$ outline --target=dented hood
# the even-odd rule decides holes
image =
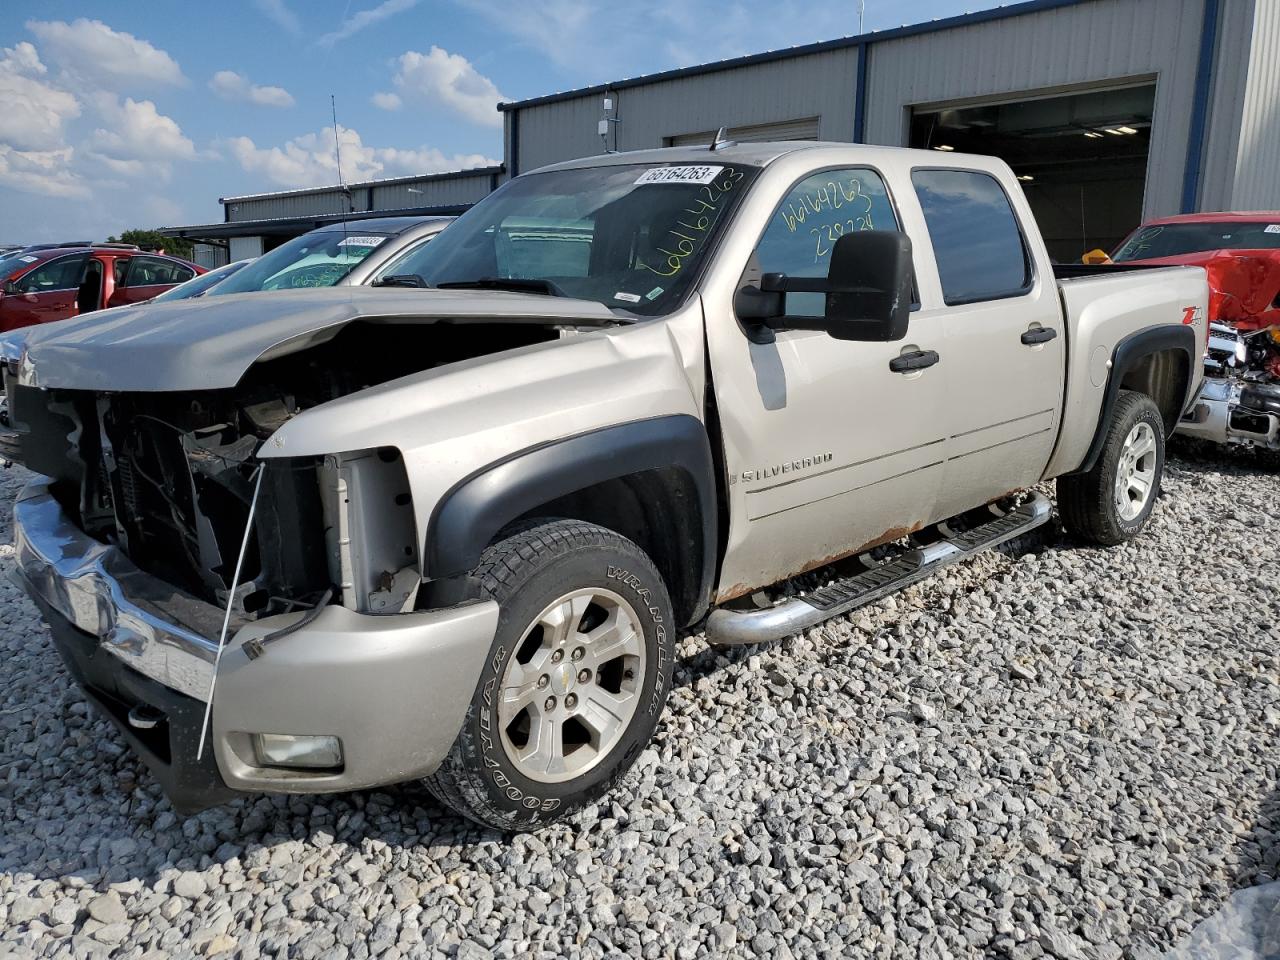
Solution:
[[[19,382],[31,386],[98,391],[160,392],[232,388],[255,362],[294,353],[333,337],[341,328],[355,320],[392,323],[475,322],[499,321],[574,326],[604,326],[623,319],[598,302],[529,294],[488,291],[349,287],[232,295],[112,309],[23,330]]]

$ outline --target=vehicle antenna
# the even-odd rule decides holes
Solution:
[[[711,151],[715,151],[736,145],[736,142],[728,137],[726,127],[721,126],[717,131],[709,148]]]
[[[335,159],[340,192],[344,199],[342,212],[343,237],[345,242],[347,238],[347,229],[348,215],[352,210],[351,195],[344,181],[341,168],[339,128],[336,116],[336,100],[335,95],[331,94],[331,112],[335,141]]]

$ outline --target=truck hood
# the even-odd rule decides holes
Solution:
[[[530,294],[487,291],[350,287],[232,295],[111,309],[21,331],[19,382],[30,386],[97,391],[157,392],[232,388],[255,362],[295,353],[331,338],[346,325],[357,320],[392,324],[494,322],[599,327],[623,320],[601,303]],[[17,340],[4,346],[9,353],[19,346]]]

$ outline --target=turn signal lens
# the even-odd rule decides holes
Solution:
[[[264,766],[291,768],[324,769],[340,768],[344,764],[341,742],[336,736],[299,736],[276,734],[255,734],[253,738],[254,746],[259,763]]]

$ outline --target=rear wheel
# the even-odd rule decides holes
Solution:
[[[1086,473],[1060,477],[1058,483],[1059,511],[1067,531],[1086,541],[1102,545],[1113,545],[1136,537],[1147,524],[1160,486],[1165,460],[1164,421],[1159,409],[1148,395],[1123,390],[1117,401],[1102,450],[1094,467]]]
[[[472,819],[503,830],[535,828],[586,804],[616,784],[651,737],[669,690],[675,637],[667,591],[649,558],[634,543],[607,529],[578,521],[550,520],[525,527],[488,548],[473,575],[480,595],[500,605],[499,625],[463,727],[442,766],[425,782],[440,800]]]

